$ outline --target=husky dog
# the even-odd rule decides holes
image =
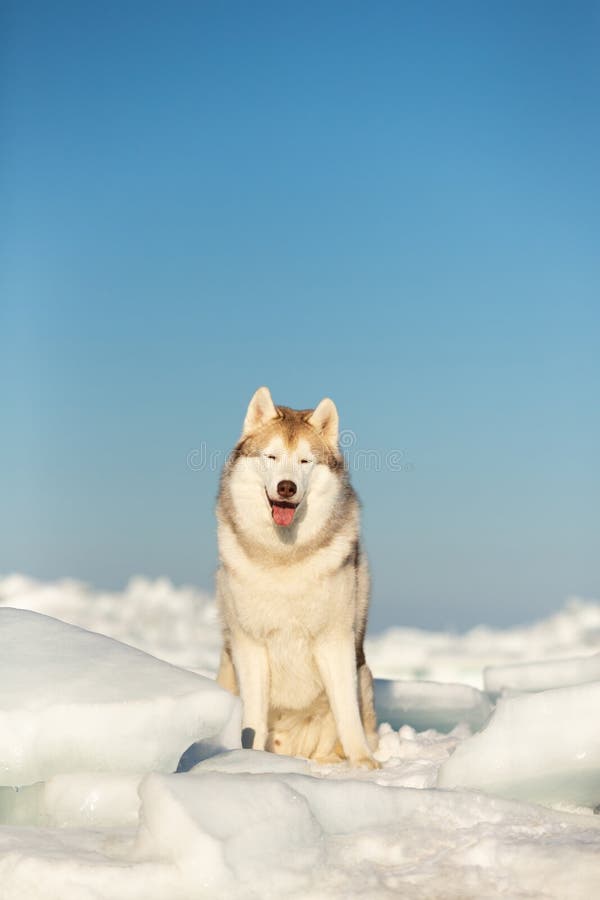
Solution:
[[[223,469],[217,506],[220,565],[217,575],[217,598],[223,626],[224,645],[218,677],[219,685],[241,696],[243,707],[242,746],[330,762],[350,761],[354,765],[373,768],[378,766],[371,753],[377,745],[372,679],[363,651],[369,596],[368,564],[359,542],[359,501],[350,483],[338,445],[338,414],[333,402],[326,398],[313,410],[295,410],[274,404],[267,387],[258,388],[248,407],[240,440]]]

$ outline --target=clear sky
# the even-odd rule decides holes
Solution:
[[[362,451],[375,451],[353,476],[364,503],[364,531],[374,575],[373,629],[394,623],[463,628],[482,621],[498,625],[532,619],[560,606],[569,593],[600,597],[599,535],[600,481],[600,2],[70,2],[3,2],[0,27],[1,122],[0,572],[18,570],[42,577],[74,576],[117,588],[134,572],[211,588],[216,555],[213,510],[219,472],[201,454],[222,456],[236,442],[247,403],[256,386],[268,384],[276,402],[307,408],[328,394],[337,402],[356,470]]]

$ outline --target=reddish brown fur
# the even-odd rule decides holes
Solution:
[[[301,438],[305,438],[309,443],[312,452],[319,463],[323,463],[335,470],[343,467],[343,459],[337,450],[330,446],[308,421],[314,409],[296,410],[283,406],[276,406],[278,417],[268,422],[241,440],[232,454],[233,461],[240,456],[252,456],[259,455],[271,439],[276,435],[282,438],[286,447],[291,451],[296,447]]]

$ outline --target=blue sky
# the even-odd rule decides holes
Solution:
[[[373,629],[394,623],[463,628],[481,621],[502,625],[532,619],[560,606],[570,592],[599,597],[600,192],[600,7],[597,2],[313,3],[30,3],[3,3],[0,37],[2,63],[0,387],[2,401],[0,571],[19,570],[46,578],[71,575],[116,588],[137,571],[211,588],[216,556],[213,513],[218,471],[189,467],[188,454],[201,446],[221,457],[235,443],[249,396],[265,382],[278,402],[305,407],[330,394],[338,404],[343,426],[356,436],[352,450],[376,450],[383,465],[352,473],[364,503],[364,530],[374,574]],[[389,452],[399,453],[400,469],[384,465]]]

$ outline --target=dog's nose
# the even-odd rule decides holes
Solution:
[[[281,498],[286,500],[292,497],[296,494],[297,488],[296,484],[290,480],[283,480],[278,483],[277,488],[277,493]]]

